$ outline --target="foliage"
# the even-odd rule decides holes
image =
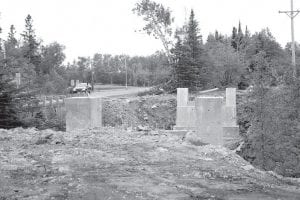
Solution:
[[[79,80],[82,82],[91,82],[91,77],[92,71],[94,74],[94,81],[98,83],[107,84],[116,84],[125,85],[126,80],[126,71],[127,73],[127,79],[128,85],[135,86],[148,86],[155,85],[168,80],[171,71],[167,58],[164,54],[160,52],[156,52],[155,54],[148,56],[135,56],[131,57],[127,55],[116,55],[104,54],[96,53],[91,60],[92,68],[87,67],[89,63],[83,64],[82,60],[89,60],[89,58],[79,58],[79,60],[75,60],[72,64],[68,64],[66,69],[68,80]],[[125,59],[126,61],[126,67],[125,64]]]
[[[210,70],[212,79],[211,81],[213,86],[218,87],[235,87],[242,81],[242,76],[245,72],[247,67],[247,61],[245,60],[245,56],[241,53],[236,52],[234,48],[230,44],[216,40],[212,35],[209,41],[208,40],[205,46],[208,52],[209,57],[211,61],[212,66]]]
[[[9,83],[8,80],[3,80],[3,76],[0,81],[0,128],[6,128],[4,129],[10,128],[14,128],[23,125],[21,121],[18,116],[18,113],[15,94],[16,89],[17,88],[13,87],[12,83]]]
[[[25,20],[25,29],[23,33],[21,34],[23,38],[23,43],[22,48],[24,55],[25,58],[27,58],[29,63],[34,65],[36,74],[37,73],[38,75],[40,71],[40,64],[41,60],[40,56],[39,51],[40,42],[37,40],[33,26],[33,20],[31,16],[32,15],[27,15],[26,19]]]
[[[299,83],[296,82],[292,85],[283,85],[275,87],[270,87],[272,81],[271,66],[267,60],[266,53],[261,52],[254,57],[255,65],[255,71],[253,71],[252,76],[256,83],[246,105],[251,112],[247,112],[249,121],[251,125],[246,135],[246,139],[244,148],[242,152],[242,156],[254,164],[266,170],[273,170],[283,175],[299,177],[300,176],[299,159],[300,148],[299,144],[300,138],[300,134],[299,123],[300,125],[299,107],[300,98],[299,91]]]
[[[45,46],[42,46],[41,51],[41,73],[44,74],[49,74],[54,71],[55,71],[62,66],[63,62],[64,61],[66,56],[65,55],[62,51],[66,48],[65,47],[56,42],[55,42]]]
[[[206,55],[202,40],[202,36],[199,34],[200,30],[199,31],[198,23],[195,18],[194,12],[195,11],[191,10],[189,21],[186,27],[182,27],[181,31],[177,31],[176,35],[177,41],[174,48],[172,52],[174,55],[174,70],[175,78],[178,87],[186,87],[193,91],[199,88],[203,88],[207,85],[208,75]]]
[[[165,8],[163,5],[150,0],[142,0],[138,3],[136,3],[135,7],[133,10],[133,12],[142,17],[146,24],[143,29],[149,35],[153,35],[156,39],[160,39],[164,47],[165,52],[168,58],[170,59],[171,55],[170,51],[172,44],[172,37],[171,39],[172,33],[172,23],[174,20],[171,15],[171,12],[169,8]]]

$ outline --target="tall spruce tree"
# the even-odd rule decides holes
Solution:
[[[15,48],[17,46],[18,42],[15,36],[16,31],[14,25],[11,25],[10,28],[10,32],[8,33],[8,37],[7,42],[10,46]]]
[[[236,41],[237,37],[237,31],[236,27],[233,27],[231,39],[231,46],[235,49],[237,49],[237,41],[236,43],[237,39]]]
[[[236,36],[237,51],[240,51],[241,50],[243,46],[243,42],[244,36],[241,26],[241,22],[239,22],[238,29],[237,38]]]
[[[179,87],[186,87],[192,90],[197,90],[195,89],[204,87],[205,83],[204,79],[205,79],[203,71],[205,68],[204,49],[202,40],[202,36],[199,34],[200,30],[199,31],[198,23],[195,18],[195,15],[192,9],[190,14],[189,21],[187,25],[181,29],[180,34],[177,31],[177,42],[173,51],[175,56],[175,71],[176,75],[175,75],[177,83]]]
[[[40,64],[41,60],[40,56],[38,52],[40,44],[37,39],[35,33],[35,31],[33,27],[33,20],[31,16],[32,15],[27,15],[27,16],[25,20],[25,29],[23,33],[21,34],[23,38],[24,42],[23,50],[24,52],[24,57],[26,57],[28,59],[29,63],[34,65],[35,69],[35,71],[38,75],[40,72]]]

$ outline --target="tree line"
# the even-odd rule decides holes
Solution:
[[[179,28],[174,29],[172,12],[169,8],[165,8],[163,5],[150,0],[140,0],[132,11],[144,19],[145,25],[142,30],[157,39],[161,40],[164,48],[164,52],[168,59],[171,69],[170,73],[174,80],[173,85],[176,87],[186,87],[193,91],[194,90],[216,87],[224,87],[233,86],[243,88],[254,84],[255,80],[251,79],[251,75],[254,65],[254,59],[257,54],[261,52],[266,52],[264,57],[272,66],[272,84],[279,84],[290,75],[292,67],[290,63],[290,42],[283,48],[278,43],[268,28],[262,29],[261,31],[251,34],[248,27],[243,28],[241,22],[232,28],[232,33],[228,36],[223,34],[216,30],[214,33],[210,33],[205,42],[202,36],[200,26],[195,16],[195,12],[191,10],[189,19]]]

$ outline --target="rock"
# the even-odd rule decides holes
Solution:
[[[185,140],[191,144],[198,146],[203,146],[208,144],[206,143],[204,143],[196,133],[192,131],[190,131],[186,134],[185,139]]]
[[[53,137],[53,133],[48,133],[50,134],[47,134],[38,138],[36,142],[34,144],[38,145],[45,144],[51,141],[52,137]]]
[[[255,168],[251,165],[244,165],[246,166],[242,166],[243,169],[247,171],[254,169]]]
[[[149,131],[149,129],[150,128],[146,127],[140,125],[138,126],[137,126],[136,130],[139,131]]]
[[[154,104],[151,108],[153,109],[158,107],[157,104]]]

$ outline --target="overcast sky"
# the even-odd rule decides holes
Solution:
[[[5,32],[1,34],[6,37],[10,25],[14,23],[18,34],[24,30],[24,20],[28,13],[32,16],[37,36],[43,40],[45,44],[55,41],[66,46],[65,52],[67,56],[67,60],[70,61],[79,56],[91,56],[95,53],[126,54],[133,55],[149,55],[162,48],[161,43],[145,34],[136,33],[135,31],[141,28],[143,24],[142,20],[132,13],[132,9],[138,0],[0,0],[0,10],[1,14],[0,25]],[[190,9],[193,8],[205,41],[208,34],[217,30],[222,33],[228,35],[232,32],[232,27],[238,25],[239,19],[244,29],[247,24],[252,34],[268,26],[279,43],[283,46],[290,41],[290,19],[284,14],[279,14],[278,10],[290,10],[290,0],[155,0],[172,9],[176,25],[180,26],[189,15]],[[300,15],[295,21],[295,36],[296,40],[300,40]],[[294,0],[295,9],[300,8],[300,0]]]

